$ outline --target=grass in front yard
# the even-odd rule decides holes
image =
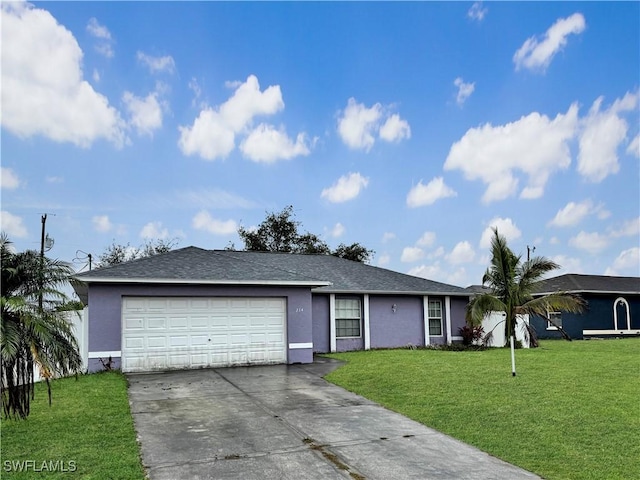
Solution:
[[[35,400],[31,404],[31,413],[27,420],[2,420],[1,431],[1,477],[15,479],[52,478],[115,479],[144,479],[144,473],[139,456],[139,450],[128,403],[126,378],[118,372],[106,372],[56,380],[52,382],[53,404],[49,407],[45,383],[36,384]],[[41,466],[43,462],[53,462],[51,468],[58,472],[49,472]],[[23,462],[32,460],[35,464],[28,464]],[[76,471],[69,471],[74,465]],[[23,471],[17,471],[21,466]]]
[[[459,352],[428,350],[384,350],[335,354],[330,356],[346,360],[348,364],[328,375],[328,380],[422,423],[477,447],[493,455],[550,479],[623,479],[640,478],[640,338],[619,340],[563,341],[542,341],[540,349],[516,350],[517,377],[511,377],[510,349]]]

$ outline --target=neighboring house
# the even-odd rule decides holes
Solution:
[[[75,289],[82,301],[89,307],[88,352],[90,372],[101,369],[101,362],[111,357],[115,366],[126,372],[233,365],[312,362],[314,353],[382,348],[444,344],[460,339],[456,332],[465,324],[464,315],[469,294],[461,288],[327,255],[304,255],[281,253],[204,250],[193,246],[76,275]]]
[[[561,291],[577,294],[587,301],[587,308],[582,314],[575,314],[564,312],[549,312],[548,316],[574,339],[579,339],[593,337],[602,337],[640,335],[640,277],[622,277],[572,274],[566,274],[560,276],[541,281],[537,289],[537,295],[546,294]],[[555,327],[545,319],[538,317],[533,317],[530,322],[534,327],[539,338],[559,338],[560,334]]]

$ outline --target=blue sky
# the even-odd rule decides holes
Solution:
[[[2,228],[20,249],[39,248],[41,214],[48,213],[47,232],[56,242],[49,255],[69,261],[85,252],[98,256],[113,242],[138,246],[148,238],[177,238],[179,247],[224,248],[231,242],[241,246],[236,229],[258,225],[268,213],[292,205],[304,230],[320,235],[331,247],[356,241],[376,251],[372,264],[461,286],[479,283],[489,261],[488,234],[495,225],[516,252],[526,256],[528,246],[563,265],[560,273],[640,275],[640,173],[639,162],[640,4],[636,2],[369,3],[64,2],[2,3]]]

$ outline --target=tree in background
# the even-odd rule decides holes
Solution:
[[[110,266],[137,259],[169,252],[178,244],[178,238],[168,240],[164,239],[148,240],[142,245],[138,247],[132,247],[128,242],[125,246],[114,242],[106,248],[106,249],[99,257],[97,267],[103,267]]]
[[[493,312],[505,312],[505,336],[507,340],[515,335],[515,328],[522,315],[535,315],[545,318],[550,321],[548,311],[564,311],[578,313],[584,310],[586,303],[581,297],[564,292],[558,292],[533,298],[536,284],[550,272],[561,267],[547,258],[538,256],[524,261],[509,248],[505,237],[499,234],[495,227],[491,245],[492,258],[490,267],[486,271],[483,277],[483,285],[488,286],[492,291],[476,295],[468,304],[466,310],[466,321],[471,326],[479,326],[487,315]],[[533,333],[530,326],[525,323],[528,333]]]
[[[66,285],[73,270],[65,263],[50,259],[33,250],[29,250],[19,253],[14,252],[7,236],[3,232],[0,236],[1,277],[1,327],[0,331],[1,393],[4,417],[25,418],[29,415],[30,403],[34,396],[34,366],[38,367],[41,375],[47,382],[50,405],[51,399],[50,378],[76,373],[81,369],[82,361],[72,327],[61,307],[67,304],[69,299],[60,289]]]
[[[340,244],[337,249],[332,251],[327,244],[316,235],[308,232],[300,234],[298,230],[301,225],[300,221],[295,220],[292,206],[288,206],[278,213],[268,213],[264,221],[255,229],[248,229],[241,226],[238,230],[238,234],[243,242],[245,250],[250,251],[277,252],[308,254],[329,254],[339,257],[360,262],[367,263],[371,260],[374,252],[357,243],[350,245]]]

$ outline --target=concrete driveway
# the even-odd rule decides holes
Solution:
[[[513,466],[325,381],[321,377],[340,364],[328,359],[320,359],[312,365],[247,367],[167,372],[161,373],[128,375],[130,404],[142,451],[142,459],[151,480],[172,479],[358,479],[534,479],[539,477]]]

